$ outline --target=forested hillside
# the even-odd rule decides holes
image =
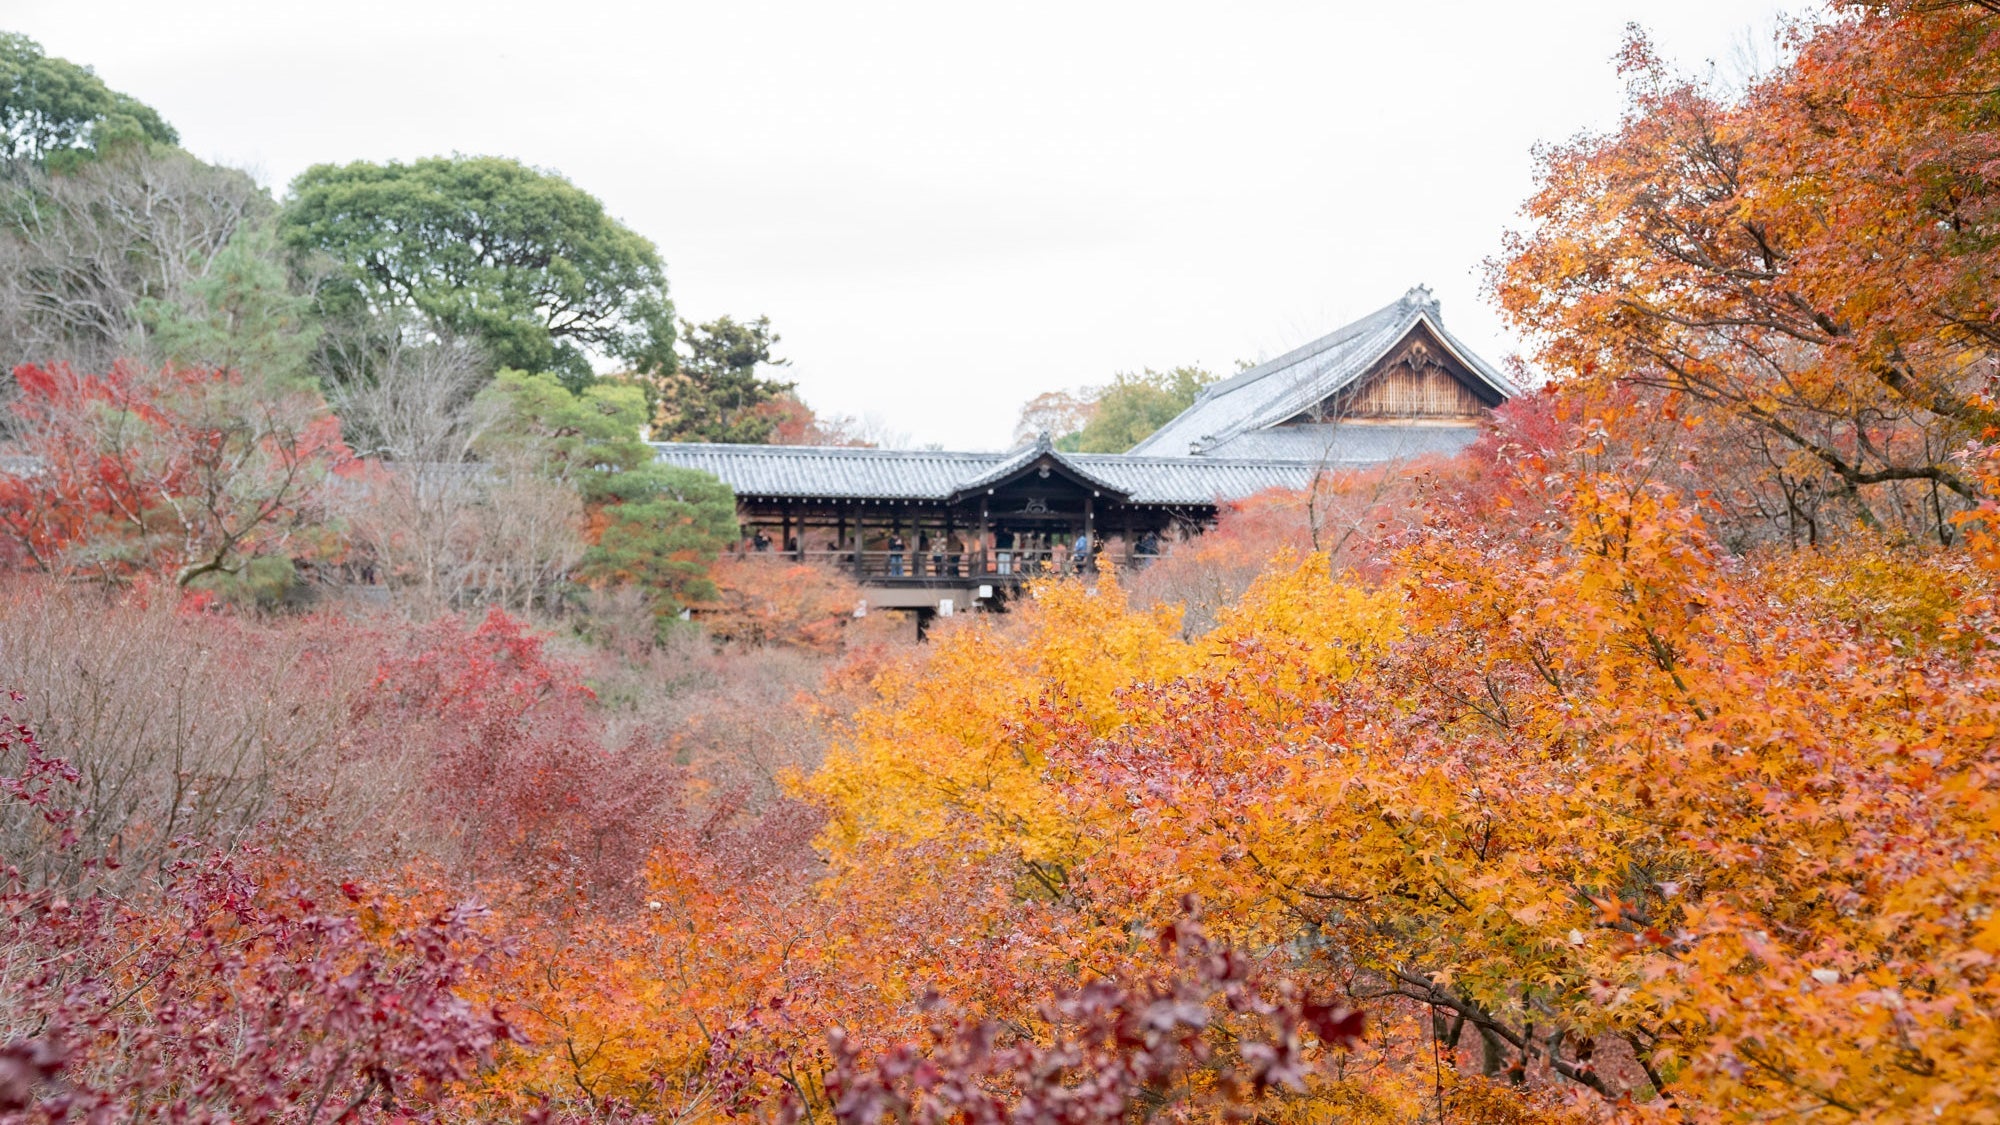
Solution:
[[[560,176],[485,157],[312,169],[280,198],[184,154],[160,117],[15,37],[4,46],[0,341],[16,361],[0,476],[0,950],[0,1121],[992,1122],[2000,1121],[2000,226],[2000,5],[1838,2],[1794,30],[1782,64],[1728,91],[1677,74],[1635,33],[1622,58],[1631,101],[1616,129],[1553,146],[1490,284],[1546,385],[1497,409],[1461,457],[1324,477],[1306,493],[1257,496],[1141,571],[1042,580],[1012,611],[942,620],[920,646],[850,612],[857,591],[833,574],[738,553],[728,490],[652,461],[641,428],[744,440],[771,395],[767,321],[675,324],[657,251]],[[462,228],[466,195],[505,201],[519,228]],[[545,271],[521,241],[560,247],[575,271]]]
[[[17,34],[0,41],[0,120],[8,146],[0,180],[0,358],[15,375],[1,392],[10,460],[0,467],[0,559],[18,571],[122,583],[152,575],[241,604],[302,604],[359,585],[422,614],[487,605],[569,612],[589,593],[621,588],[651,605],[665,630],[689,599],[714,597],[706,567],[736,534],[726,488],[652,463],[641,439],[851,442],[850,423],[817,417],[771,375],[779,339],[767,318],[677,324],[658,250],[562,176],[503,158],[454,156],[403,163],[312,166],[277,199],[243,173],[191,157],[157,113]]]

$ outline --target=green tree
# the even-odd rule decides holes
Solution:
[[[599,499],[608,479],[652,464],[653,452],[642,436],[646,415],[644,391],[632,384],[605,380],[574,391],[557,375],[503,369],[479,396],[479,406],[495,420],[478,442],[477,451],[489,460],[534,466],[540,474],[572,484],[588,499]]]
[[[662,263],[654,245],[607,214],[601,202],[563,178],[505,158],[453,156],[414,161],[314,166],[294,180],[279,222],[285,245],[308,258],[322,254],[331,267],[319,291],[326,316],[344,323],[412,311],[438,332],[479,341],[499,367],[556,373],[573,391],[593,382],[591,355],[614,356],[640,375],[661,379],[674,370],[674,320]]]
[[[781,338],[772,331],[768,316],[740,324],[727,315],[699,326],[684,321],[678,370],[664,381],[655,418],[655,434],[663,440],[760,444],[769,440],[778,420],[772,412],[757,409],[793,389],[793,384],[759,377],[759,367],[786,366],[790,361],[774,358],[772,353]]]
[[[1181,366],[1162,372],[1147,368],[1140,374],[1121,373],[1097,395],[1094,413],[1083,429],[1056,442],[1065,451],[1093,453],[1123,453],[1191,406],[1204,388],[1215,382],[1217,376],[1197,366]]]
[[[610,501],[603,507],[597,541],[585,553],[579,577],[591,584],[636,586],[650,592],[656,617],[665,627],[688,603],[712,600],[718,595],[710,571],[722,547],[737,534],[735,499],[730,487],[709,474],[678,467],[650,464],[639,469],[613,475],[604,480],[601,497]]]
[[[594,540],[584,557],[577,577],[593,585],[630,585],[646,591],[663,632],[686,605],[716,596],[708,571],[722,548],[737,535],[734,495],[729,487],[709,474],[660,464],[640,434],[646,415],[645,395],[639,386],[606,380],[573,392],[555,375],[502,371],[481,395],[481,406],[497,414],[495,423],[481,440],[480,451],[490,459],[534,467],[541,473],[577,488],[590,508]]]
[[[278,253],[274,226],[266,219],[239,227],[204,275],[188,282],[180,302],[147,297],[140,302],[139,317],[149,330],[151,350],[177,364],[225,368],[280,384],[302,384],[307,378],[308,362],[320,332],[309,297],[293,292]]]
[[[44,161],[67,154],[87,154],[123,140],[141,140],[171,145],[179,140],[176,132],[156,111],[130,96],[110,90],[89,68],[46,55],[38,43],[22,34],[0,32],[0,158]]]

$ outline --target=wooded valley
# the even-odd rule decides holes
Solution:
[[[0,40],[0,356],[11,366],[0,467],[0,1122],[454,1121],[1042,1125],[1126,1122],[2000,1121],[2000,52],[2000,3],[1841,0],[1792,28],[1783,60],[1739,90],[1679,74],[1635,30],[1620,61],[1630,100],[1618,127],[1541,150],[1537,188],[1488,279],[1538,388],[1494,409],[1465,453],[1348,472],[1239,503],[1142,569],[1043,579],[1006,612],[939,619],[921,645],[881,614],[858,617],[850,578],[741,550],[732,494],[711,477],[657,463],[644,435],[739,442],[869,441],[852,420],[819,418],[772,374],[777,336],[765,318],[678,321],[657,250],[561,176],[488,156],[311,168],[279,197],[184,152],[160,115],[17,35]],[[1118,379],[1131,396],[1070,444],[1141,440],[1146,396],[1193,395],[1209,376],[1189,370]]]

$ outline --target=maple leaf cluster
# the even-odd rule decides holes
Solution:
[[[1531,221],[1492,268],[1492,291],[1516,325],[1533,339],[1538,366],[1577,382],[1648,393],[1660,406],[1706,416],[1705,441],[1674,440],[1672,426],[1605,433],[1611,446],[1673,448],[1668,464],[1687,459],[1741,534],[1813,543],[1853,526],[1950,542],[1954,517],[1984,495],[1958,456],[2000,421],[1992,402],[1997,325],[1994,170],[2000,146],[1989,101],[1998,67],[1991,4],[1894,1],[1833,3],[1787,32],[1781,64],[1736,93],[1673,73],[1635,31],[1619,61],[1631,95],[1620,129],[1540,150],[1539,189],[1524,209]]]
[[[0,874],[0,943],[8,969],[1,981],[0,1120],[31,1122],[143,1119],[198,1121],[388,1118],[402,1105],[424,1107],[513,1034],[505,1019],[460,994],[489,947],[477,928],[478,908],[394,901],[350,882],[336,887],[287,879],[250,853],[227,855],[191,843],[163,874],[164,894],[146,908],[104,890],[38,883],[13,865]],[[51,827],[53,848],[74,847],[78,773],[44,751],[30,727],[0,717],[0,761],[11,774],[0,792]]]
[[[258,624],[315,650],[308,675],[204,678],[203,692],[259,697],[245,747],[305,736],[279,720],[317,707],[339,718],[315,759],[347,785],[375,777],[391,826],[329,816],[336,797],[268,773],[248,797],[233,763],[166,766],[174,791],[223,788],[255,827],[204,811],[199,839],[167,844],[180,813],[124,796],[83,738],[74,710],[1,727],[0,1120],[477,1120],[1078,1125],[1130,1121],[2000,1121],[2000,418],[1993,403],[1992,93],[2000,83],[2000,17],[1989,4],[1839,4],[1793,32],[1786,64],[1731,95],[1673,78],[1634,40],[1632,110],[1616,132],[1549,150],[1527,229],[1495,268],[1495,293],[1536,339],[1551,383],[1500,408],[1461,458],[1251,500],[1144,572],[1041,581],[1005,613],[940,621],[923,647],[836,652],[826,625],[850,594],[776,563],[724,582],[735,640],[834,666],[794,700],[746,690],[707,709],[747,728],[788,707],[823,740],[813,753],[720,768],[692,718],[669,731],[645,720],[648,693],[680,691],[694,656],[626,667],[506,614],[373,626],[321,616]],[[57,427],[35,473],[0,480],[47,497],[5,511],[24,557],[179,568],[250,551],[305,509],[262,493],[279,518],[169,536],[201,461]],[[28,397],[80,425],[182,429],[180,397],[113,377],[47,376]],[[181,603],[167,633],[279,651],[236,617]],[[194,440],[281,469],[291,446]],[[63,603],[64,621],[130,623],[125,607]],[[116,869],[124,838],[146,843],[144,878]]]
[[[294,388],[266,388],[232,371],[196,368],[143,371],[122,363],[103,376],[76,373],[65,367],[22,366],[14,374],[22,394],[11,406],[19,436],[0,467],[0,560],[48,574],[119,579],[157,573],[184,587],[206,576],[236,575],[256,556],[309,557],[329,548],[326,503],[328,481],[353,463],[335,419],[315,393]]]

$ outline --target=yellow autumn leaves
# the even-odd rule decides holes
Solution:
[[[1883,1105],[1911,1120],[1996,1113],[1992,964],[2000,674],[1950,590],[1978,574],[1960,558],[1851,551],[1816,560],[1719,554],[1695,509],[1661,490],[1588,474],[1568,482],[1565,527],[1513,536],[1430,536],[1400,553],[1388,580],[1368,586],[1330,576],[1323,558],[1280,559],[1208,635],[1181,642],[1171,614],[1128,608],[1116,583],[1047,585],[1017,621],[970,623],[885,678],[849,744],[803,787],[832,817],[821,841],[835,866],[821,893],[858,901],[891,886],[905,915],[923,898],[985,905],[947,917],[926,943],[986,944],[954,989],[1022,1020],[1034,990],[1121,972],[1146,956],[1135,936],[1198,896],[1212,931],[1304,980],[1336,981],[1386,1015],[1365,1079],[1394,1106],[1422,1094],[1408,1036],[1427,1034],[1429,1010],[1469,1027],[1454,1056],[1470,1091],[1483,1054],[1527,1075],[1518,1103],[1565,1096],[1604,1109],[1625,1098],[1728,1118]]]

